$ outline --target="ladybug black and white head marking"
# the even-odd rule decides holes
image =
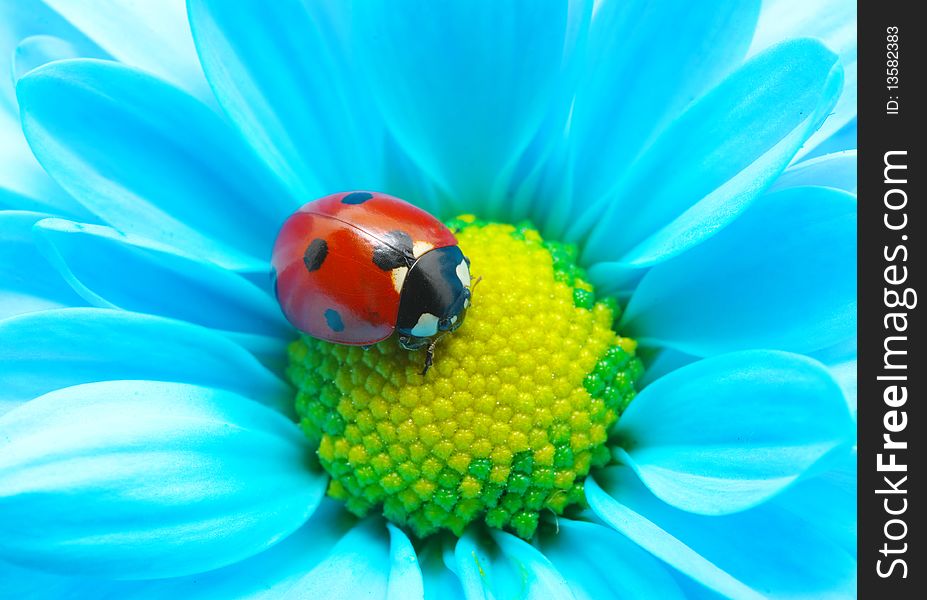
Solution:
[[[432,250],[422,255],[409,270],[403,285],[396,328],[400,336],[400,343],[407,349],[421,348],[431,343],[433,338],[441,332],[455,331],[463,322],[470,298],[470,275],[468,262],[457,245]]]

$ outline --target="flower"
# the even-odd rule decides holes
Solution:
[[[783,42],[778,20],[794,3],[776,3],[762,16],[756,3],[592,2],[227,2],[200,0],[147,8],[140,3],[47,1],[4,5],[15,41],[16,109],[28,144],[50,179],[24,154],[12,112],[3,112],[4,146],[16,167],[2,177],[0,236],[0,566],[5,592],[15,596],[176,596],[605,597],[852,595],[854,583],[855,208],[846,143],[854,132],[853,79],[845,87],[840,57],[810,38]],[[620,325],[648,351],[644,387],[618,420],[609,442],[612,464],[585,478],[586,512],[552,522],[528,541],[481,525],[420,540],[374,514],[360,521],[324,495],[329,477],[309,458],[313,449],[292,421],[292,391],[279,376],[292,335],[265,289],[269,248],[281,220],[304,200],[345,189],[376,189],[414,200],[444,218],[468,211],[498,222],[530,218],[547,238],[576,243],[591,283],[627,303]],[[839,34],[832,40],[851,76],[854,48]],[[804,33],[842,32],[839,20],[817,19]],[[193,36],[175,20],[188,17]]]

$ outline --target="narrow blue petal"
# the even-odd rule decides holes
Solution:
[[[854,336],[827,348],[814,352],[811,356],[825,364],[834,378],[843,390],[850,411],[855,420],[857,416],[857,377],[858,373],[857,356],[857,338]]]
[[[37,162],[24,136],[16,109],[8,111],[0,107],[0,210],[27,210],[78,218],[86,220],[93,219],[92,215],[54,182]]]
[[[551,562],[536,548],[524,540],[501,530],[491,529],[490,532],[493,539],[513,567],[509,586],[514,590],[516,582],[526,591],[519,598],[542,600],[546,599],[557,600],[572,600],[574,597],[566,580]],[[497,578],[501,570],[494,564]],[[505,597],[502,593],[498,597]]]
[[[316,566],[325,561],[338,543],[356,523],[356,519],[346,511],[340,503],[326,499],[322,501],[307,523],[276,545],[255,556],[220,569],[179,578],[147,582],[131,582],[131,594],[126,591],[122,594],[135,600],[173,598],[204,600],[225,600],[229,598],[247,598],[251,600],[276,600],[285,596]]]
[[[817,38],[840,54],[843,59],[855,55],[857,43],[856,34],[857,8],[855,4],[836,0],[819,0],[815,2],[807,2],[800,0],[764,0],[750,51],[756,54],[767,47],[795,37],[810,37]]]
[[[596,0],[569,0],[568,6],[560,80],[548,102],[547,112],[531,140],[506,178],[510,179],[507,191],[492,197],[490,202],[478,207],[481,212],[507,222],[516,222],[529,218],[541,229],[542,233],[553,238],[559,237],[550,227],[560,215],[568,214],[572,174],[570,155],[574,152],[570,145],[569,125],[574,113],[576,89],[588,63],[589,31]]]
[[[845,133],[845,129],[856,121],[858,100],[857,92],[858,88],[858,65],[854,57],[853,62],[843,62],[844,76],[844,82],[842,91],[838,100],[832,109],[830,114],[821,127],[810,136],[796,156],[799,159],[814,156],[820,153],[819,149],[833,142],[830,138],[839,137]],[[855,148],[857,144],[854,144],[846,148]]]
[[[90,596],[90,591],[95,591],[100,594],[104,593],[104,588],[109,587],[103,582],[95,581],[96,586],[87,588],[85,580],[52,574],[25,568],[0,560],[0,579],[3,583],[3,594],[10,598],[27,598],[31,600],[67,600]]]
[[[4,74],[8,73],[9,59],[23,40],[33,36],[52,36],[65,40],[77,50],[79,56],[99,56],[106,53],[70,23],[53,10],[42,0],[18,0],[11,2],[0,2],[0,54],[3,58]],[[14,88],[15,81],[13,77],[0,76],[0,112],[16,115],[18,111]]]
[[[459,540],[454,550],[455,570],[462,583],[467,599],[522,598],[528,600],[555,599],[572,599],[573,595],[563,577],[543,554],[526,542],[510,534],[497,530],[491,530],[489,536],[479,534],[475,528],[470,528]]]
[[[410,540],[402,531],[392,524],[387,524],[390,540],[390,559],[391,563],[388,582],[388,588],[386,598],[390,600],[412,600],[424,598],[424,591],[422,573],[418,563],[416,552]]]
[[[13,57],[13,79],[16,81],[33,69],[52,61],[83,57],[94,58],[106,58],[106,55],[102,53],[85,56],[77,46],[69,41],[55,36],[45,35],[35,35],[23,39],[15,49]]]
[[[35,222],[47,218],[47,214],[22,211],[0,211],[0,319],[24,313],[52,308],[83,305],[84,301],[74,293],[41,253],[34,243],[31,230]]]
[[[833,188],[856,194],[857,190],[857,150],[846,150],[812,158],[792,165],[779,177],[771,188],[772,191],[793,187],[810,186],[821,186]]]
[[[654,522],[628,506],[617,500],[602,489],[595,478],[590,477],[585,480],[586,498],[591,508],[604,522],[654,556],[666,562],[702,584],[715,590],[730,598],[759,600],[763,596],[729,574]]]
[[[169,247],[131,234],[125,235],[109,227],[83,224],[59,219],[45,219],[36,225],[37,239],[47,257],[69,283],[87,302],[99,307],[116,307],[132,311],[175,318],[218,330],[282,338],[293,337],[292,329],[285,322],[276,303],[262,291],[238,275],[215,265],[177,254]]]
[[[0,437],[3,441],[0,469],[0,557],[20,565],[55,572],[123,579],[168,577],[194,573],[230,564],[266,549],[300,527],[312,513],[324,494],[326,477],[310,465],[310,447],[298,427],[278,413],[231,392],[176,383],[133,381],[113,381],[80,385],[53,392],[25,404],[0,418]]]
[[[357,7],[352,52],[370,81],[371,94],[380,106],[389,129],[418,165],[435,179],[436,183],[459,202],[451,210],[478,211],[496,195],[503,193],[521,152],[528,146],[560,92],[570,3],[554,0],[517,0],[502,3],[485,0],[470,2],[421,2],[413,0],[373,0]]]
[[[247,352],[217,333],[201,327],[174,320],[114,310],[76,308],[32,313],[0,321],[0,378],[5,383],[0,388],[0,414],[47,392],[83,383],[115,379],[146,379],[214,386],[251,398],[288,414],[292,412],[292,392],[288,386],[265,369]]]
[[[0,76],[0,209],[30,210],[83,219],[91,218],[89,213],[60,188],[44,171],[34,157],[23,135],[14,88],[17,72],[26,64],[40,62],[41,53],[58,59],[64,56],[51,50],[42,40],[61,39],[60,48],[66,47],[79,56],[105,56],[104,52],[38,0],[19,0],[15,2],[0,2],[0,55],[5,59],[2,64],[13,67],[10,76]],[[9,65],[9,56],[13,61],[13,65]],[[23,52],[32,58],[26,59]]]
[[[458,577],[463,588],[464,596],[469,600],[490,600],[494,598],[492,591],[493,582],[491,578],[490,563],[490,558],[485,546],[485,540],[481,540],[479,535],[471,526],[458,540],[454,548],[453,556],[454,556],[453,570]]]
[[[816,41],[800,40],[779,45],[751,60],[691,106],[667,128],[631,168],[612,194],[586,200],[594,205],[570,232],[570,239],[579,239],[591,227],[582,255],[584,262],[618,260],[642,267],[657,263],[702,241],[731,221],[781,173],[804,141],[821,124],[835,102],[843,81],[837,57]],[[673,165],[673,177],[666,177],[666,165]]]
[[[438,190],[429,176],[414,163],[390,134],[385,137],[383,190],[390,195],[407,200],[441,219],[450,219],[459,213],[449,212],[444,205],[443,193]]]
[[[464,600],[465,596],[460,580],[448,565],[448,560],[453,566],[453,547],[448,535],[438,535],[430,538],[419,551],[418,558],[421,568],[424,586],[424,592],[426,600]]]
[[[675,509],[659,500],[638,482],[628,468],[612,468],[596,476],[595,482],[586,481],[587,498],[597,514],[612,526],[703,585],[726,596],[749,596],[745,593],[732,593],[729,583],[732,577],[766,597],[842,598],[855,596],[856,559],[847,542],[855,537],[855,478],[852,461],[844,467],[817,478],[801,482],[781,495],[749,511],[719,517],[701,516]],[[702,569],[711,564],[717,578]],[[669,550],[674,547],[685,551],[678,553]]]
[[[652,356],[646,358],[642,358],[646,367],[644,375],[640,382],[642,388],[647,386],[662,377],[680,368],[699,360],[700,358],[677,351],[670,348],[661,348],[656,350]],[[646,350],[641,349],[642,353]]]
[[[801,159],[804,160],[827,154],[848,150],[853,150],[857,148],[858,144],[857,120],[854,118],[838,131],[834,133],[817,145],[808,151]]]
[[[277,600],[286,596],[315,567],[326,560],[336,545],[355,525],[356,519],[347,513],[339,503],[324,499],[306,524],[277,544],[261,553],[223,568],[181,577],[151,581],[113,582],[107,589],[106,597],[121,598],[128,597],[134,600],[159,600],[165,598],[179,598],[197,600],[226,600],[230,598],[246,598],[250,600]]]
[[[831,115],[820,129],[812,135],[805,147],[798,154],[803,156],[833,135],[856,117],[857,109],[857,4],[834,0],[821,0],[813,2],[798,0],[765,0],[751,48],[751,53],[757,52],[768,46],[790,38],[799,37],[810,37],[818,39],[839,55],[846,74],[846,80],[842,94]]]
[[[787,487],[832,450],[853,440],[855,427],[840,389],[822,364],[799,355],[768,351],[748,351],[702,360],[672,372],[644,388],[620,418],[615,431],[622,447],[616,450],[618,457],[634,469],[651,491],[663,501],[687,511],[704,514],[723,514],[740,511],[767,500]]]
[[[627,264],[615,261],[597,262],[589,266],[587,272],[590,281],[599,293],[612,295],[624,301],[630,293],[637,285],[647,271]]]
[[[16,85],[27,139],[38,158],[57,181],[86,207],[119,230],[159,241],[228,268],[261,270],[266,263],[277,228],[292,204],[239,140],[214,113],[189,95],[140,71],[111,62],[81,59],[51,63],[31,72]]]
[[[804,353],[816,350],[855,335],[856,291],[856,198],[834,189],[803,187],[771,193],[761,198],[737,221],[709,241],[649,271],[634,292],[621,323],[646,343],[664,345],[689,354],[704,356],[748,348],[771,348]]]
[[[656,598],[668,600],[685,598],[665,565],[628,539],[603,526],[591,523],[561,518],[557,520],[557,532],[542,532],[538,540],[539,548],[563,576],[577,600],[598,600],[606,598]]]
[[[856,358],[842,362],[828,365],[831,375],[835,379],[842,389],[850,411],[853,418],[857,419],[857,380],[858,364]]]
[[[207,76],[223,109],[295,196],[308,199],[340,190],[359,189],[381,189],[384,130],[372,100],[380,92],[358,80],[356,69],[349,62],[356,40],[347,39],[350,3],[279,0],[271,3],[227,2],[220,0],[191,0],[188,4],[195,41]]]
[[[749,46],[760,9],[760,1],[728,2],[722,0],[694,3],[683,0],[672,0],[655,3],[644,0],[606,0],[598,3],[590,32],[587,71],[577,92],[571,123],[571,137],[577,145],[574,167],[575,195],[584,204],[611,190],[651,136],[684,108],[690,101],[715,85],[722,77],[739,65]],[[661,39],[659,51],[654,51],[653,42]]]
[[[55,11],[117,60],[142,69],[178,85],[205,100],[211,97],[196,54],[187,20],[184,0],[163,0],[154,4],[127,0],[43,0],[46,5]]]
[[[334,547],[327,558],[309,571],[281,597],[286,599],[321,598],[329,600],[351,600],[361,597],[383,598],[387,596],[390,573],[390,547],[389,536],[381,520],[374,518],[369,518],[351,529]]]
[[[94,598],[131,598],[135,600],[160,600],[164,598],[179,598],[195,600],[226,600],[230,598],[247,598],[251,600],[275,600],[281,597],[310,570],[326,558],[337,543],[354,524],[356,520],[344,510],[343,506],[331,500],[323,500],[306,524],[274,546],[252,557],[212,571],[167,579],[122,581],[63,576],[23,568],[0,561],[0,578],[4,583],[5,590],[14,596],[40,600],[52,600]]]

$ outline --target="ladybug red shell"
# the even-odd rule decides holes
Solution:
[[[459,328],[469,304],[471,284],[468,259],[463,255],[452,232],[438,220],[426,212],[398,198],[375,192],[356,191],[330,195],[306,204],[286,220],[276,240],[272,259],[275,293],[286,318],[298,329],[316,338],[342,344],[366,346],[381,341],[397,331],[403,348],[417,349],[433,343],[437,333]]]

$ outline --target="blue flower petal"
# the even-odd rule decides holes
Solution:
[[[455,571],[460,579],[467,599],[520,598],[527,600],[558,599],[572,600],[573,596],[564,578],[543,554],[526,542],[512,535],[499,530],[490,530],[491,540],[476,533],[477,528],[470,528],[459,540],[455,548]]]
[[[183,384],[143,381],[113,381],[80,385],[55,391],[25,404],[0,418],[0,438],[3,442],[0,473],[0,557],[20,565],[56,572],[124,579],[171,577],[217,568],[258,553],[299,528],[312,513],[324,494],[327,477],[310,465],[311,448],[297,426],[278,413],[231,392]]]
[[[42,0],[52,9],[119,61],[142,69],[174,83],[205,100],[212,97],[202,73],[190,33],[184,0],[165,0],[155,3],[120,0]]]
[[[832,142],[831,138],[841,135],[847,127],[854,123],[857,117],[858,66],[854,56],[853,62],[843,62],[844,76],[844,85],[840,96],[827,119],[818,130],[811,135],[796,156],[799,159],[816,155],[820,153],[822,147],[826,147]]]
[[[651,269],[641,282],[628,304],[622,323],[644,343],[667,346],[694,355],[704,356],[748,348],[771,348],[805,353],[816,350],[855,335],[856,292],[856,201],[853,196],[830,188],[791,188],[762,197],[741,218],[712,239],[682,255]]]
[[[590,281],[599,293],[612,295],[626,302],[629,294],[637,285],[646,271],[627,264],[615,261],[598,262],[589,266],[587,272]]]
[[[5,383],[0,388],[0,414],[46,392],[82,383],[115,379],[151,379],[213,386],[228,390],[274,407],[288,414],[292,412],[292,391],[240,347],[208,329],[174,320],[114,310],[76,308],[46,311],[19,316],[0,322],[0,378]]]
[[[800,40],[776,46],[751,60],[690,107],[644,153],[611,195],[587,200],[595,203],[570,231],[569,239],[581,239],[586,227],[592,227],[582,254],[583,261],[618,260],[642,267],[657,263],[709,237],[731,221],[781,173],[804,141],[824,120],[838,96],[843,79],[837,57],[816,41]],[[673,177],[666,177],[668,165],[672,165]]]
[[[651,491],[663,501],[687,511],[704,514],[725,514],[747,509],[782,491],[832,450],[853,440],[855,427],[841,391],[824,366],[803,356],[769,351],[748,351],[702,360],[667,374],[641,391],[621,417],[614,431],[622,447],[614,450],[620,459],[634,469]]]
[[[273,600],[281,597],[310,570],[328,556],[334,546],[357,521],[343,509],[343,504],[324,499],[306,524],[277,544],[254,556],[222,568],[186,576],[154,580],[119,581],[57,575],[23,568],[0,561],[0,578],[4,583],[4,591],[14,596],[38,600],[59,600],[63,598],[131,598],[135,600],[160,600],[164,598],[194,598],[198,600],[225,600],[229,598],[247,598],[251,600]]]
[[[796,37],[812,37],[820,40],[839,54],[845,59],[855,55],[857,43],[856,34],[857,8],[855,4],[837,0],[818,0],[814,2],[808,2],[801,0],[764,0],[750,51],[755,53],[777,43]]]
[[[386,598],[391,570],[389,537],[380,519],[368,518],[351,529],[334,547],[327,558],[309,571],[281,597],[287,599],[320,598],[335,600],[352,600],[363,596],[379,598]]]
[[[556,224],[558,216],[568,214],[572,174],[570,157],[573,151],[570,145],[569,124],[572,118],[577,86],[586,66],[589,31],[596,0],[570,0],[568,6],[560,80],[548,102],[546,115],[511,171],[505,175],[509,180],[508,188],[504,193],[495,195],[481,209],[481,213],[492,215],[501,220],[515,223],[530,217],[546,236],[558,237],[549,225]]]
[[[821,186],[833,188],[856,194],[857,190],[857,150],[846,150],[820,156],[794,164],[784,171],[771,188],[772,191],[793,187],[810,186]]]
[[[418,552],[418,558],[423,578],[425,598],[429,600],[466,600],[460,580],[452,569],[454,562],[453,544],[448,534],[442,534],[430,538]]]
[[[66,59],[83,57],[92,58],[108,58],[103,52],[89,54],[82,52],[76,45],[69,41],[55,36],[45,35],[35,35],[23,39],[15,49],[13,57],[13,80],[17,81],[30,71],[49,62]]]
[[[14,54],[16,48],[24,40],[33,36],[52,36],[65,40],[75,48],[80,56],[99,56],[106,53],[41,0],[17,0],[13,2],[0,2],[0,56],[4,56],[4,61]],[[18,113],[14,88],[15,78],[0,76],[0,113],[7,112],[14,115]]]
[[[484,0],[473,2],[422,2],[411,0],[373,0],[354,7],[357,27],[351,51],[370,81],[370,93],[380,105],[389,129],[410,155],[457,203],[449,209],[479,212],[507,188],[508,180],[522,151],[530,144],[560,89],[570,3],[554,0],[516,0],[501,3]]]
[[[657,350],[653,355],[648,357],[642,356],[646,369],[644,375],[639,384],[641,388],[645,387],[662,377],[680,368],[701,359],[669,348],[662,348]],[[641,351],[642,355],[646,351],[642,347]]]
[[[264,268],[279,224],[292,206],[288,199],[274,183],[274,178],[258,168],[254,157],[215,114],[193,98],[155,78],[117,63],[82,59],[51,63],[29,73],[17,85],[26,136],[37,157],[56,180],[90,210],[123,232],[158,240],[225,267],[249,270]]]
[[[586,203],[610,191],[653,134],[685,107],[693,98],[699,96],[740,63],[750,43],[760,7],[760,1],[728,2],[722,0],[694,3],[683,0],[672,0],[655,3],[644,0],[606,0],[598,3],[589,36],[589,56],[585,62],[587,72],[577,92],[571,123],[571,137],[577,145],[574,168],[576,197]],[[654,40],[660,40],[659,50],[654,47]]]
[[[833,134],[802,156],[802,160],[806,160],[812,158],[823,155],[847,150],[853,150],[857,148],[858,144],[857,120],[854,118],[841,129]]]
[[[742,587],[738,590],[735,581],[767,597],[845,598],[855,596],[856,559],[845,543],[855,537],[855,477],[849,467],[800,483],[781,495],[749,511],[718,517],[694,515],[671,507],[649,493],[626,467],[610,468],[586,482],[587,497],[594,511],[610,525],[684,573],[722,595],[736,597],[757,597]]]
[[[46,218],[47,214],[22,211],[0,211],[0,319],[24,313],[52,308],[83,305],[85,301],[75,294],[36,247],[32,237],[32,227],[36,222]]]
[[[198,600],[225,600],[229,598],[247,598],[251,600],[275,600],[287,596],[312,569],[327,559],[340,540],[356,525],[356,519],[345,511],[342,504],[324,499],[306,524],[270,549],[243,561],[209,572],[164,580],[122,583],[123,587],[112,597],[130,597],[134,600],[173,598],[194,598]]]
[[[3,583],[3,595],[8,598],[24,598],[30,600],[52,600],[115,597],[113,591],[123,592],[127,584],[123,582],[77,577],[73,577],[24,568],[0,559],[0,579]]]
[[[35,230],[42,249],[62,275],[87,302],[99,307],[117,307],[132,311],[175,318],[219,330],[291,339],[294,334],[284,320],[276,303],[262,291],[239,276],[218,266],[177,254],[167,246],[129,234],[124,235],[109,227],[83,224],[59,219],[47,219],[38,223]]]
[[[838,383],[843,391],[848,404],[848,407],[854,420],[857,419],[857,415],[858,411],[857,406],[858,402],[857,397],[857,380],[858,364],[856,358],[839,363],[828,365],[831,374]]]
[[[747,509],[782,491],[833,449],[852,441],[856,429],[839,386],[820,363],[800,355],[758,350],[724,355],[691,364],[662,377],[642,390],[621,417],[615,429],[621,446],[614,452],[638,473],[647,487],[663,501],[687,511],[705,514],[724,514]]]
[[[92,215],[54,182],[37,162],[23,135],[20,120],[15,113],[0,109],[0,210],[21,210],[34,211],[89,220],[93,219]]]
[[[811,356],[825,364],[828,368],[831,374],[841,387],[843,391],[853,418],[857,419],[857,339],[855,335],[842,342],[813,353]]]
[[[651,598],[663,600],[682,599],[683,595],[664,564],[626,538],[605,527],[597,524],[561,518],[557,520],[557,532],[542,532],[538,540],[539,548],[566,580],[576,600],[597,600],[605,598]]]
[[[838,0],[818,0],[814,2],[799,0],[765,0],[751,49],[752,54],[770,45],[794,37],[812,37],[820,40],[839,55],[846,75],[844,88],[840,98],[831,115],[820,129],[811,137],[798,156],[803,156],[834,134],[857,116],[857,8],[855,3]]]
[[[306,200],[340,190],[361,189],[381,189],[384,128],[372,101],[379,91],[360,82],[348,60],[354,50],[347,38],[351,10],[348,3],[281,0],[269,3],[229,2],[218,0],[190,0],[190,19],[198,50],[208,78],[222,106],[257,151],[285,183],[292,194]]]
[[[87,219],[91,215],[56,184],[38,164],[23,135],[13,84],[24,72],[51,60],[83,55],[94,56],[106,56],[103,52],[75,32],[73,28],[36,0],[24,0],[0,5],[0,56],[12,56],[12,78],[0,77],[0,192],[0,209],[31,210]]]
[[[586,499],[595,513],[607,524],[639,546],[697,581],[729,598],[759,600],[764,597],[729,574],[654,522],[625,504],[617,500],[602,489],[595,478],[589,477],[585,482]],[[611,489],[607,483],[606,488]]]
[[[391,566],[389,574],[387,596],[388,600],[408,600],[424,598],[424,591],[422,573],[418,563],[416,552],[410,540],[402,531],[392,524],[387,524],[390,538],[390,555]]]

